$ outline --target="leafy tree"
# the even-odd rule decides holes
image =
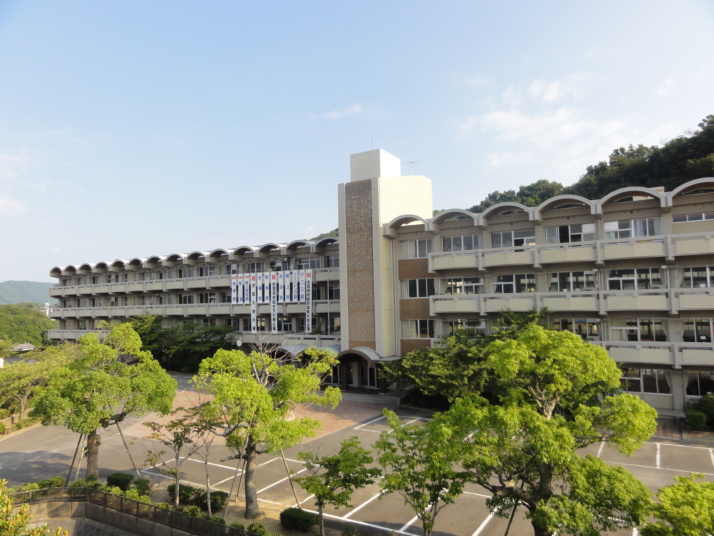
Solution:
[[[153,422],[147,422],[143,424],[150,429],[151,433],[148,438],[159,442],[171,450],[174,458],[174,467],[167,468],[163,461],[161,472],[174,477],[175,489],[175,507],[179,507],[181,466],[185,460],[195,453],[199,446],[193,439],[195,412],[184,408],[176,408],[168,414],[173,418],[164,424]],[[154,450],[147,452],[147,462],[152,465],[156,465],[165,452]]]
[[[430,348],[410,352],[401,360],[388,364],[385,368],[385,376],[391,381],[403,386],[413,386],[427,396],[446,398],[449,402],[478,393],[490,396],[495,387],[489,384],[491,377],[490,369],[487,365],[488,345],[496,340],[509,340],[517,337],[534,322],[539,322],[548,311],[516,313],[504,310],[496,320],[494,333],[486,334],[479,330],[469,329],[456,330],[454,335],[446,337]]]
[[[47,331],[56,327],[55,321],[51,320],[42,312],[37,304],[20,304],[16,305],[0,305],[0,340],[12,341],[16,344],[18,343],[27,342],[37,345],[44,344],[47,340]]]
[[[31,521],[31,517],[29,511],[29,505],[25,504],[19,507],[13,515],[14,505],[14,500],[5,492],[6,480],[0,480],[0,535],[5,536],[68,536],[69,532],[59,528],[52,532],[46,524],[38,527],[30,528],[26,528]]]
[[[331,371],[336,362],[335,354],[308,347],[302,355],[303,359],[299,366],[260,352],[245,353],[238,350],[218,350],[213,357],[203,360],[195,381],[196,385],[212,394],[214,398],[204,407],[209,417],[220,421],[223,427],[220,433],[226,437],[226,443],[245,464],[244,482],[246,501],[245,517],[251,519],[260,515],[255,478],[257,456],[262,453],[275,451],[295,445],[304,438],[314,434],[320,422],[306,417],[293,418],[292,412],[297,404],[304,403],[335,407],[341,398],[340,389],[328,387],[320,394],[321,379]]]
[[[499,395],[501,406],[483,401],[460,400],[447,412],[437,417],[434,422],[458,438],[449,442],[449,448],[461,449],[460,464],[471,473],[471,478],[494,495],[486,503],[496,515],[507,515],[508,510],[524,504],[536,536],[543,536],[561,533],[590,536],[621,527],[640,526],[649,513],[650,495],[646,488],[623,468],[613,468],[593,456],[578,457],[577,450],[597,442],[607,442],[625,454],[631,454],[656,430],[656,411],[634,395],[618,394],[620,371],[604,349],[584,342],[573,333],[549,331],[532,324],[515,340],[493,342],[489,348],[488,364],[496,382],[502,385]]]
[[[381,483],[383,491],[387,493],[399,493],[421,521],[424,535],[431,536],[437,515],[445,505],[451,504],[462,494],[464,485],[471,477],[468,472],[457,470],[457,466],[459,451],[449,447],[452,440],[452,430],[447,426],[440,426],[431,421],[424,424],[403,425],[395,413],[385,409],[383,413],[387,418],[391,431],[382,433],[375,446],[379,453],[378,460],[384,472],[384,478]]]
[[[47,386],[39,388],[32,414],[41,417],[43,425],[62,425],[75,432],[88,435],[87,460],[87,476],[98,476],[98,452],[101,441],[98,430],[114,424],[118,425],[128,416],[141,416],[151,411],[170,412],[177,385],[176,381],[167,374],[149,352],[141,351],[141,339],[129,324],[119,324],[113,328],[103,341],[94,333],[89,333],[80,339],[81,356],[66,366],[53,372]]]
[[[191,322],[185,322],[175,326],[164,326],[162,317],[154,315],[143,315],[128,320],[144,343],[144,348],[151,352],[153,356],[169,369],[190,372],[197,372],[200,361],[206,356],[214,354],[218,349],[230,349],[233,344],[235,328],[224,326],[205,326],[201,323]]]
[[[61,346],[50,347],[43,351],[36,351],[32,352],[19,361],[0,369],[0,400],[9,398],[17,402],[19,418],[23,418],[26,405],[36,388],[46,384],[52,371],[64,365],[76,356],[77,345],[67,343]]]
[[[653,506],[653,515],[658,521],[646,525],[641,531],[642,536],[703,536],[714,534],[714,483],[710,482],[697,481],[698,478],[703,478],[702,474],[694,473],[687,477],[675,477],[676,483],[660,489],[658,493],[659,502]]]
[[[544,179],[542,179],[528,185],[521,186],[517,192],[513,190],[508,190],[503,192],[497,191],[490,193],[485,200],[469,209],[470,211],[480,213],[492,205],[503,202],[517,202],[529,206],[536,206],[540,204],[551,197],[558,195],[562,192],[563,188],[562,184]]]
[[[320,536],[324,536],[324,519],[323,512],[325,505],[331,505],[337,508],[341,506],[352,507],[349,503],[355,490],[371,484],[382,472],[377,468],[366,467],[374,461],[366,449],[362,448],[358,438],[354,436],[342,442],[339,452],[332,456],[319,457],[316,453],[304,452],[298,453],[298,459],[304,460],[309,476],[294,479],[299,485],[309,493],[315,495],[320,525]]]

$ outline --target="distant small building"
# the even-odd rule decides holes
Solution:
[[[35,346],[29,343],[23,343],[17,345],[12,348],[12,351],[16,353],[22,353],[31,351],[35,349]]]

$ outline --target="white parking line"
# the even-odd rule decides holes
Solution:
[[[475,496],[488,499],[492,497],[492,495],[488,495],[472,492],[464,491],[462,494]]]
[[[386,419],[386,417],[385,416],[381,416],[372,420],[362,424],[352,429],[356,430],[360,430],[365,426],[369,425],[380,420]]]
[[[660,468],[661,452],[661,445],[662,444],[658,443],[655,445],[657,446],[656,453],[656,468],[658,469]]]
[[[494,514],[490,513],[473,534],[472,536],[478,536],[494,516]]]
[[[605,445],[605,442],[603,441],[601,441],[600,446],[598,450],[597,457],[600,458]]]
[[[208,463],[209,466],[217,467],[230,470],[233,471],[237,468],[224,465],[211,462]],[[196,463],[204,464],[205,463],[203,460],[199,460],[191,458],[185,458],[184,461],[188,461]]]
[[[398,532],[402,533],[408,528],[415,522],[418,520],[418,516],[414,516],[413,518],[399,529]]]
[[[283,479],[279,480],[268,486],[262,489],[257,491],[257,494],[259,494],[289,479],[291,477],[284,477]],[[294,476],[306,471],[305,467],[292,475],[290,476]]]
[[[378,493],[355,508],[353,509],[342,517],[342,519],[348,519],[351,515],[355,513],[376,499],[377,499],[383,494],[379,493]]]
[[[712,464],[714,467],[714,449],[709,449],[710,459],[711,457]]]

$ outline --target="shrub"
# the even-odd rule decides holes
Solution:
[[[187,505],[185,506],[180,506],[175,509],[175,511],[189,515],[194,517],[198,517],[201,515],[201,511],[199,507],[195,505]]]
[[[237,533],[238,536],[244,536],[245,534],[245,526],[242,524],[238,522],[234,522],[230,524],[230,528],[234,529]]]
[[[347,525],[343,530],[342,535],[345,536],[357,536],[357,532],[353,525]]]
[[[211,510],[216,511],[221,510],[226,504],[228,500],[228,493],[223,491],[211,491]]]
[[[169,503],[163,502],[159,502],[161,503],[156,503],[154,506],[161,509],[169,510],[171,509],[171,505]]]
[[[710,427],[714,427],[714,394],[709,394],[702,397],[696,404],[695,409],[700,411],[705,414],[707,419],[707,423]]]
[[[85,487],[95,489],[100,489],[103,487],[100,483],[96,481],[96,478],[89,477],[84,479],[79,479],[69,484],[69,487]]]
[[[284,510],[280,513],[280,519],[282,527],[286,529],[297,530],[307,532],[320,521],[317,514],[312,513],[299,508],[292,507]]]
[[[131,488],[123,493],[124,496],[132,500],[146,504],[151,504],[151,500],[149,496],[145,495],[141,495],[136,488]]]
[[[257,536],[271,536],[269,531],[259,522],[254,522],[247,527],[247,531]]]
[[[28,483],[23,485],[21,488],[22,491],[31,491],[40,489],[39,483],[33,482],[32,483]]]
[[[0,422],[0,435],[2,435],[6,433],[6,427],[4,423]]]
[[[701,411],[694,409],[687,409],[686,412],[687,422],[688,426],[694,430],[703,430],[705,427],[707,418],[705,413]]]
[[[44,488],[63,487],[65,484],[65,478],[61,476],[56,476],[44,480],[38,481],[39,488]]]
[[[134,483],[134,487],[140,495],[148,495],[151,488],[151,480],[144,478],[139,478]]]
[[[133,479],[133,475],[125,473],[117,472],[108,475],[107,480],[107,485],[111,487],[117,487],[124,491],[128,490]]]
[[[220,516],[211,516],[210,519],[212,522],[224,525],[226,524],[225,520]]]
[[[199,507],[204,510],[207,510],[207,499],[205,490],[188,485],[181,485],[179,493],[179,503],[185,505],[194,505]],[[228,493],[220,491],[211,491],[211,507],[212,511],[217,511],[224,507],[228,500]],[[170,484],[167,489],[170,499],[175,501],[175,484]]]
[[[0,408],[0,419],[4,419],[10,416],[11,415],[11,411],[8,409],[4,408]]]

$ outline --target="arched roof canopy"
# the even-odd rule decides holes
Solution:
[[[245,245],[237,248],[232,252],[232,257],[237,260],[246,254],[250,254],[257,255],[258,248],[254,246],[249,246]]]
[[[565,194],[552,197],[543,202],[534,209],[534,217],[538,220],[545,211],[556,210],[563,208],[569,208],[573,205],[578,205],[588,207],[590,214],[594,212],[596,203],[582,196]]]
[[[137,258],[133,258],[127,262],[126,267],[129,270],[136,271],[141,269],[144,265],[144,263],[145,259]]]
[[[111,267],[111,271],[116,272],[123,270],[125,267],[126,263],[124,260],[120,259],[116,259],[112,262]]]
[[[304,240],[295,240],[288,243],[285,247],[285,251],[288,252],[293,253],[297,248],[302,247],[309,247],[311,252],[314,251],[314,243],[310,241]]]
[[[358,347],[350,349],[341,352],[337,355],[337,359],[341,360],[349,355],[356,355],[363,358],[370,364],[372,364],[386,361],[375,351],[373,349],[366,347]]]
[[[206,252],[198,251],[194,251],[186,256],[186,260],[187,264],[194,265],[198,263],[206,260]]]
[[[326,237],[319,240],[314,243],[315,250],[323,249],[324,248],[329,245],[336,244],[338,243],[338,238],[336,237]]]
[[[282,250],[283,245],[275,243],[268,243],[259,247],[258,252],[261,254],[267,254],[271,251],[274,250]]]
[[[108,271],[109,267],[107,263],[105,262],[98,262],[94,267],[95,274],[96,273],[105,273]]]
[[[154,269],[159,268],[157,267],[162,266],[165,259],[165,257],[161,256],[154,256],[147,258],[144,263],[145,266],[149,268]]]
[[[616,190],[600,199],[597,206],[601,212],[605,205],[617,202],[624,199],[632,197],[647,197],[658,200],[661,207],[664,207],[666,203],[666,196],[662,193],[646,187],[632,186],[634,187],[627,187]]]
[[[51,269],[49,273],[50,277],[59,278],[62,276],[64,271],[62,267],[56,266]]]
[[[433,224],[441,224],[447,221],[460,220],[471,220],[471,223],[476,227],[479,223],[479,216],[476,214],[467,210],[461,209],[448,209],[440,212],[432,220]]]
[[[172,267],[179,263],[183,264],[185,256],[184,254],[172,254],[164,258],[163,264],[166,266],[170,266]]]
[[[695,179],[682,184],[670,192],[670,198],[671,200],[680,195],[684,195],[701,190],[714,190],[714,177],[705,177],[703,178]]]
[[[84,275],[88,275],[92,273],[93,271],[94,265],[87,263],[81,265],[77,268],[77,272]]]
[[[530,208],[520,203],[514,202],[501,202],[493,205],[484,210],[481,214],[481,219],[486,220],[497,215],[512,212],[516,214],[525,213],[532,220],[532,212]]]
[[[395,230],[402,226],[407,225],[414,222],[420,222],[426,226],[427,221],[423,218],[417,215],[411,214],[406,214],[398,216],[386,224],[386,228]]]
[[[209,253],[206,257],[206,261],[213,263],[217,263],[222,257],[230,258],[231,256],[228,250],[222,249],[215,249]]]

